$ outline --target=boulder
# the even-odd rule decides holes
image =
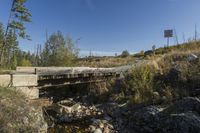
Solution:
[[[199,133],[200,131],[200,117],[197,115],[193,113],[182,113],[178,114],[172,114],[167,117],[166,117],[159,122],[157,128],[159,129],[155,132],[169,133],[173,132],[176,133]]]
[[[141,125],[145,125],[151,123],[152,125],[152,122],[158,119],[158,114],[160,113],[161,109],[155,106],[148,106],[150,107],[145,107],[141,109],[140,109],[136,112],[133,114],[133,118],[136,124]]]
[[[194,133],[200,132],[200,101],[198,98],[188,97],[181,100],[177,101],[173,104],[172,105],[165,108],[158,107],[156,106],[152,106],[144,107],[135,111],[132,111],[124,115],[120,115],[116,118],[118,127],[120,132],[143,132],[152,133],[156,132],[169,133],[173,132],[178,133],[187,133],[196,132]]]
[[[198,57],[198,56],[194,54],[189,54],[187,58],[188,61],[193,61],[199,58]]]
[[[89,126],[89,131],[92,132],[94,132],[96,129],[96,127],[92,125]]]
[[[81,109],[81,105],[78,103],[72,106],[72,111],[79,111]]]
[[[98,129],[95,130],[94,133],[102,133],[102,130],[98,128]]]
[[[188,112],[190,111],[195,112],[199,114],[200,114],[200,100],[197,98],[191,97],[187,97],[183,99],[175,102],[175,103],[164,110],[163,113],[168,114],[174,114]]]

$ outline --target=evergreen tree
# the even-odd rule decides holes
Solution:
[[[26,0],[13,0],[12,9],[11,7],[11,12],[10,12],[11,14],[9,22],[7,28],[14,29],[16,33],[17,32],[19,36],[23,38],[30,39],[28,35],[25,32],[24,22],[31,22],[31,14],[30,14],[28,9],[25,6],[25,4]]]
[[[6,60],[5,64],[9,69],[11,66],[14,67],[16,67],[12,65],[13,61],[15,62],[14,60],[17,58],[13,56],[16,56],[16,52],[18,49],[18,43],[16,34],[12,32],[14,31],[10,30],[8,33],[6,40],[7,44],[5,48],[5,54],[6,58],[5,62]]]
[[[29,39],[30,41],[30,37],[26,34],[24,24],[26,22],[31,22],[31,15],[25,5],[26,1],[27,0],[13,0],[12,3],[12,4],[9,17],[8,22],[4,36],[2,45],[1,50],[0,58],[1,64],[2,65],[4,64],[2,63],[8,62],[6,57],[6,59],[5,59],[7,50],[6,48],[9,47],[7,41],[7,39],[11,30],[15,34],[16,38],[18,36],[25,39]]]
[[[1,48],[3,44],[4,34],[4,29],[2,23],[0,23],[0,48]]]

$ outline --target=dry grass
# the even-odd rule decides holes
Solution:
[[[0,107],[1,105],[0,112],[0,132],[3,133],[8,133],[31,132],[38,132],[40,127],[39,125],[43,122],[42,119],[43,119],[40,113],[41,109],[40,108],[29,104],[29,103],[24,95],[19,92],[15,91],[14,88],[2,88],[1,86],[0,91]]]
[[[159,98],[159,101],[166,103],[170,103],[174,100],[182,98],[188,96],[199,95],[194,91],[200,87],[200,58],[191,61],[187,58],[190,54],[194,54],[200,57],[200,42],[195,43],[193,42],[189,44],[182,44],[184,45],[170,47],[170,50],[166,53],[162,55],[153,56],[149,57],[148,62],[142,66],[132,69],[126,76],[124,86],[127,92],[125,94],[130,97],[133,103],[150,103],[155,100],[155,97]],[[156,96],[153,95],[156,94]]]
[[[144,65],[133,69],[126,75],[125,82],[126,86],[131,93],[131,102],[134,103],[143,103],[150,102],[152,100],[153,96],[154,88],[153,89],[154,83],[154,76],[155,72],[154,71],[154,67],[150,65]]]
[[[130,56],[126,57],[110,57],[94,58],[82,60],[79,60],[76,62],[76,66],[84,66],[88,67],[86,66],[93,67],[112,67],[121,66],[129,64],[133,64],[135,60],[135,58]]]
[[[147,61],[147,63],[140,66],[132,69],[126,74],[121,86],[120,92],[116,93],[112,93],[112,91],[105,91],[112,94],[106,95],[111,97],[117,101],[123,101],[129,99],[132,103],[136,104],[163,103],[169,103],[175,100],[188,96],[192,95],[192,91],[200,87],[200,59],[192,61],[188,61],[188,55],[194,54],[200,57],[200,42],[189,42],[191,43],[186,43],[182,45],[167,47],[169,48],[163,48],[156,50],[157,54],[140,58],[141,60],[143,59]],[[135,62],[135,57],[130,56],[125,58],[117,57],[106,57],[99,59],[95,59],[84,61],[78,61],[79,65],[83,66],[102,67],[111,67],[125,65],[130,64]],[[110,85],[114,88],[114,84]],[[94,88],[99,88],[97,86]],[[105,88],[101,86],[101,88]]]

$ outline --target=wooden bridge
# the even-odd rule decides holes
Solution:
[[[115,68],[100,68],[80,67],[17,67],[15,74],[14,72],[15,75],[26,74],[32,74],[37,75],[37,86],[40,88],[56,86],[60,86],[72,84],[79,84],[83,83],[96,82],[104,80],[106,80],[109,78],[115,77],[119,77],[122,72],[122,69],[121,71]]]
[[[124,67],[108,68],[101,68],[81,67],[17,67],[15,71],[10,74],[8,74],[0,75],[0,86],[12,86],[19,90],[23,92],[31,99],[35,99],[39,98],[39,89],[41,88],[45,88],[57,86],[62,86],[72,84],[78,84],[96,82],[105,81],[109,78],[115,78],[120,77],[121,74],[129,69],[132,66],[122,66]]]

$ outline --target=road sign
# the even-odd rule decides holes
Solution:
[[[166,38],[173,37],[173,30],[164,30],[164,37]]]

